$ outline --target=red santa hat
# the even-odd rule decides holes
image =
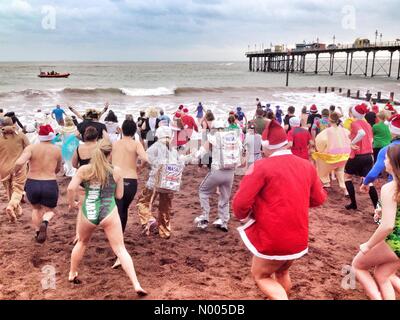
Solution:
[[[368,112],[368,107],[364,104],[360,104],[362,105],[358,105],[352,108],[351,111],[354,117],[358,119],[361,119],[365,117],[365,116]]]
[[[179,112],[176,112],[175,114],[175,118],[180,119],[182,116],[183,115]]]
[[[379,114],[379,106],[375,104],[374,106],[373,104],[372,111],[377,114],[378,112]]]
[[[271,150],[275,150],[283,147],[288,144],[287,135],[285,131],[282,127],[277,121],[273,120],[269,124],[265,129],[262,135],[262,146],[267,149]]]
[[[389,129],[392,134],[398,136],[400,136],[400,115],[394,115],[389,121]]]
[[[184,108],[183,111],[185,114],[189,112],[188,108]]]
[[[47,142],[51,141],[55,138],[55,134],[53,128],[49,125],[44,125],[39,127],[39,141],[43,142]]]
[[[313,113],[318,113],[318,109],[316,105],[314,104],[313,104],[310,109],[310,112]]]

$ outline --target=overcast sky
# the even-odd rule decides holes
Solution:
[[[352,43],[356,37],[366,37],[375,42],[375,29],[383,34],[383,41],[400,39],[400,0],[383,0],[375,1],[355,0],[351,1],[339,0],[287,0],[283,1],[261,0],[65,0],[61,1],[49,0],[0,0],[0,60],[17,61],[49,60],[144,61],[163,61],[244,60],[244,53],[250,44],[252,50],[255,45],[269,47],[270,43],[292,45],[297,42],[314,41],[319,38],[321,42],[331,43],[334,34],[338,43]]]

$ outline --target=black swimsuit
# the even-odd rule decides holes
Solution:
[[[88,165],[90,163],[91,159],[92,158],[86,159],[81,159],[79,152],[79,146],[76,151],[77,153],[77,155],[79,167],[81,167],[85,165]],[[85,186],[83,182],[79,185],[83,188],[85,188]]]
[[[90,163],[91,159],[92,158],[86,159],[81,159],[80,155],[79,154],[79,146],[77,149],[77,155],[78,159],[79,167],[86,165],[88,165]]]

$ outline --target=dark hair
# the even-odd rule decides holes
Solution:
[[[334,105],[331,105],[329,109],[331,111],[329,112],[334,112],[336,108]]]
[[[118,119],[114,112],[111,109],[105,119],[105,121],[110,122],[118,123]]]
[[[99,132],[98,131],[95,127],[91,126],[90,126],[85,129],[85,130],[83,138],[84,138],[84,141],[95,141],[97,140],[99,136]]]
[[[328,109],[323,109],[321,113],[322,116],[327,117],[328,117],[330,113]]]
[[[124,136],[130,137],[134,137],[136,133],[137,129],[137,127],[136,123],[132,120],[125,120],[122,125],[122,131]]]
[[[308,110],[307,111],[307,106],[305,106],[303,107],[301,112],[303,113],[301,114],[307,114]]]
[[[340,119],[339,115],[337,114],[339,113],[333,112],[332,112],[329,117],[329,121],[332,123],[334,123],[338,124],[338,123]]]
[[[145,111],[140,111],[140,117],[145,117],[146,113]]]
[[[275,120],[276,118],[273,112],[272,111],[268,111],[266,115],[267,118],[271,120]]]
[[[256,112],[256,115],[260,117],[263,117],[264,115],[264,111],[260,108],[258,108]]]
[[[3,109],[0,108],[0,113],[3,113]]]
[[[205,117],[206,120],[209,121],[214,121],[215,119],[214,115],[211,111],[207,111]]]
[[[160,112],[159,112],[161,116],[164,115],[164,110],[160,110]]]
[[[235,120],[235,116],[231,115],[233,116],[229,116],[228,121],[229,124],[234,124],[236,119]]]
[[[291,105],[288,109],[288,113],[293,114],[295,113],[295,108],[292,106]]]

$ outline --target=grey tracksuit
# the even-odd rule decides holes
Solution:
[[[220,159],[221,153],[221,147],[218,142],[218,133],[213,136],[208,134],[207,141],[213,146],[212,155],[213,162],[210,171],[201,184],[199,190],[200,203],[202,210],[201,218],[204,220],[209,221],[210,208],[209,199],[210,195],[216,192],[218,186],[220,194],[218,205],[218,216],[226,226],[230,218],[230,208],[229,204],[232,187],[235,173],[235,169],[221,169],[221,163]],[[240,140],[238,140],[238,144],[242,147]]]

